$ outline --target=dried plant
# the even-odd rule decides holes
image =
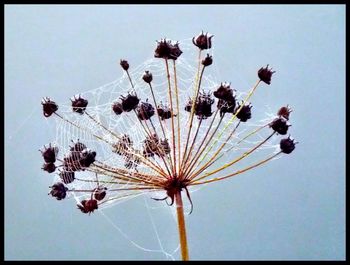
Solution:
[[[79,95],[72,98],[70,108],[75,118],[69,118],[68,112],[60,113],[58,104],[47,97],[42,100],[43,113],[46,118],[53,116],[72,128],[62,141],[72,142],[63,157],[58,158],[59,148],[51,144],[41,150],[45,163],[42,168],[49,173],[55,173],[60,180],[51,186],[50,194],[58,200],[65,199],[68,193],[73,193],[79,200],[77,207],[83,213],[91,213],[105,205],[138,194],[148,192],[165,192],[165,198],[151,197],[156,200],[164,200],[170,205],[176,204],[182,259],[188,260],[189,256],[184,217],[183,194],[187,197],[193,210],[189,188],[195,186],[228,179],[264,164],[282,154],[289,154],[294,150],[296,142],[289,136],[280,140],[279,149],[268,156],[247,166],[232,171],[232,166],[245,159],[265,146],[269,140],[278,135],[287,135],[291,110],[288,105],[280,108],[274,118],[246,134],[238,133],[239,129],[252,118],[252,106],[249,100],[262,82],[270,86],[272,76],[275,72],[266,66],[259,69],[257,73],[258,79],[256,83],[240,102],[236,92],[227,82],[211,86],[216,89],[213,93],[201,87],[205,79],[204,71],[213,64],[213,57],[209,54],[203,56],[203,51],[211,49],[213,36],[203,32],[191,40],[198,49],[198,65],[190,87],[183,87],[191,96],[181,94],[177,66],[177,61],[182,54],[179,43],[164,39],[157,42],[153,60],[163,60],[165,82],[154,88],[154,80],[164,77],[160,74],[155,75],[148,69],[140,76],[135,76],[129,72],[130,64],[125,60],[121,60],[120,64],[130,85],[131,90],[104,105],[109,110],[102,113],[102,106],[94,109],[88,107],[90,100]],[[270,132],[258,142],[247,142],[249,138],[260,134],[264,130]],[[139,98],[141,87],[147,87],[149,98]],[[121,120],[129,122],[123,130],[115,124]],[[243,153],[239,153],[239,146],[245,143],[251,144]],[[94,150],[90,145],[104,145],[103,151]],[[85,137],[86,141],[79,140],[79,136]],[[141,138],[135,135],[141,131]],[[231,158],[227,162],[227,153]],[[111,117],[104,117],[107,112]],[[111,91],[110,98],[115,95]]]

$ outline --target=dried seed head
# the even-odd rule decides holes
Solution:
[[[121,97],[122,103],[122,107],[123,111],[127,112],[131,112],[129,111],[136,109],[138,105],[140,100],[137,96],[135,92],[130,92],[132,93],[128,93],[126,97],[122,96]]]
[[[211,116],[213,112],[212,111],[212,105],[215,101],[212,97],[210,92],[206,93],[207,92],[200,92],[196,103],[195,106],[195,116],[196,114],[199,119],[205,119]]]
[[[96,152],[91,150],[87,148],[85,148],[81,153],[81,157],[79,161],[79,162],[82,167],[89,167],[92,163],[96,162],[95,161]]]
[[[48,97],[44,97],[41,102],[41,103],[43,106],[43,113],[45,117],[49,117],[58,110],[58,105]]]
[[[100,201],[104,199],[106,195],[106,191],[107,189],[106,187],[102,187],[100,186],[94,190],[93,195],[96,200]]]
[[[74,96],[75,97],[71,98],[72,104],[72,109],[75,113],[76,112],[80,114],[83,114],[86,109],[86,108],[88,104],[88,100],[87,100],[83,98],[79,95],[78,97]]]
[[[289,120],[289,116],[292,111],[292,110],[288,105],[286,106],[281,107],[277,113],[277,115],[286,119],[287,120]]]
[[[169,107],[167,106],[163,106],[165,105],[161,104],[157,106],[157,112],[161,119],[163,120],[168,119],[172,117],[172,113]]]
[[[213,92],[214,97],[221,99],[229,103],[230,104],[235,101],[235,96],[233,92],[233,89],[230,88],[230,84],[225,82],[226,83],[221,83],[217,90]]]
[[[202,65],[206,67],[212,64],[213,61],[212,56],[211,57],[208,53],[207,56],[201,61]]]
[[[147,120],[151,118],[154,114],[155,112],[154,108],[150,103],[146,102],[142,102],[137,108],[136,110],[138,118],[141,120]]]
[[[61,200],[65,198],[66,196],[66,192],[68,189],[69,188],[65,187],[63,183],[59,182],[58,182],[51,186],[50,185],[51,190],[49,194],[49,195],[53,195],[51,196],[56,197],[57,200]]]
[[[91,200],[83,200],[80,202],[82,203],[77,205],[78,209],[79,209],[84,213],[89,213],[94,212],[94,210],[98,209],[98,207],[97,200],[93,199],[89,199]]]
[[[272,74],[276,72],[275,71],[271,71],[272,69],[273,68],[269,69],[268,68],[269,65],[267,63],[267,65],[264,69],[263,67],[259,69],[258,74],[258,76],[260,79],[262,81],[269,85],[270,85],[271,81]]]
[[[39,150],[42,154],[43,158],[46,163],[54,163],[56,161],[56,157],[58,153],[58,147],[52,147],[50,142],[48,149],[44,145],[44,150]]]
[[[245,122],[249,119],[251,118],[251,111],[252,105],[250,103],[242,106],[241,110],[237,113],[237,118],[240,119],[241,122]],[[238,104],[236,112],[237,111],[238,111],[241,106],[242,105]]]
[[[179,46],[179,43],[172,44],[170,40],[167,41],[165,38],[158,41],[157,42],[157,46],[155,50],[154,57],[156,58],[171,59],[176,60],[182,53],[182,52]]]
[[[120,102],[114,102],[112,106],[112,109],[116,115],[120,115],[123,111],[122,103]]]
[[[152,73],[148,72],[150,71],[145,71],[145,72],[142,78],[143,78],[143,80],[147,83],[151,83],[153,79]]]
[[[280,148],[283,153],[290,154],[295,148],[295,144],[297,144],[297,142],[294,142],[294,139],[291,139],[289,135],[288,138],[281,139],[280,144]]]
[[[125,60],[121,59],[120,62],[120,64],[123,69],[123,70],[128,71],[129,67],[129,64],[127,60]]]
[[[198,47],[200,50],[209,49],[210,49],[212,45],[211,41],[211,37],[212,39],[213,35],[208,36],[208,33],[204,34],[202,30],[202,33],[196,37],[193,37],[192,41],[194,45]]]
[[[54,163],[45,163],[42,168],[43,170],[48,172],[49,173],[53,173],[56,169],[56,167]]]
[[[284,118],[280,117],[275,119],[270,123],[270,127],[275,131],[280,134],[283,135],[287,134],[288,129],[290,125],[287,124],[287,120]]]

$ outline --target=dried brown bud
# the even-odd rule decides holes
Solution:
[[[260,79],[262,81],[269,85],[270,85],[271,81],[272,74],[276,72],[275,71],[271,71],[272,69],[273,68],[269,69],[268,68],[268,63],[267,65],[264,69],[263,67],[259,69],[258,74],[258,76]]]
[[[87,100],[83,98],[79,95],[78,97],[74,96],[75,97],[71,98],[72,103],[72,107],[73,111],[79,113],[79,114],[83,114],[88,104],[88,100]]]
[[[207,56],[201,61],[202,65],[206,67],[207,66],[211,65],[213,61],[212,56],[211,57],[208,53]]]
[[[292,110],[288,105],[286,106],[281,107],[277,113],[277,115],[286,119],[287,120],[289,120],[289,115],[292,111]]]
[[[145,72],[142,78],[143,78],[143,80],[147,83],[151,83],[153,79],[152,73],[148,72],[150,71],[145,71]]]
[[[48,97],[44,97],[46,98],[43,98],[41,103],[43,106],[43,113],[45,117],[49,117],[58,110],[58,105]]]
[[[129,65],[128,61],[124,60],[121,59],[120,62],[120,64],[123,69],[123,70],[128,71],[129,67]]]
[[[202,30],[202,33],[196,37],[193,37],[192,41],[194,45],[198,47],[200,50],[209,49],[210,49],[212,45],[211,40],[211,39],[213,36],[214,35],[208,36],[208,33],[204,34]]]
[[[288,138],[285,138],[280,141],[280,148],[283,153],[290,154],[295,148],[295,144],[297,144],[297,142],[293,142],[295,141],[289,137],[291,136],[288,136]]]

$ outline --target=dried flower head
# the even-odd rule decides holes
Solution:
[[[283,153],[290,154],[295,148],[295,144],[298,142],[294,142],[294,139],[291,139],[289,135],[288,138],[281,139],[280,144],[280,148]]]
[[[112,105],[112,109],[116,115],[120,115],[123,111],[123,106],[121,102],[114,102]]]
[[[141,102],[141,104],[137,107],[136,111],[139,119],[142,120],[148,120],[155,114],[155,110],[151,103],[145,102]]]
[[[120,64],[123,69],[123,70],[128,71],[129,67],[129,64],[127,60],[125,60],[121,59],[120,62]]]
[[[287,120],[289,120],[289,116],[292,111],[292,109],[287,105],[288,106],[284,106],[279,109],[277,113],[277,115],[286,119]]]
[[[58,105],[48,97],[44,97],[41,103],[43,107],[43,113],[45,117],[49,117],[58,110]]]
[[[56,157],[58,153],[58,147],[54,146],[53,145],[52,147],[50,142],[49,147],[44,146],[44,150],[39,150],[42,154],[43,158],[46,163],[54,163],[56,161]]]
[[[129,112],[132,110],[136,109],[138,105],[140,100],[137,96],[135,92],[130,92],[132,93],[128,93],[127,96],[121,96],[121,101],[123,111],[128,112]]]
[[[84,213],[89,213],[89,214],[93,212],[98,209],[98,205],[97,200],[93,199],[89,199],[91,200],[85,200],[81,201],[81,203],[77,205],[78,209],[79,209]]]
[[[92,99],[88,96],[72,98],[72,105],[59,111],[56,103],[47,98],[42,101],[44,116],[48,117],[52,115],[60,122],[57,135],[62,156],[58,158],[58,147],[50,145],[41,150],[45,163],[42,168],[57,178],[49,193],[59,201],[73,193],[75,199],[80,202],[77,206],[80,211],[89,214],[113,203],[142,194],[148,193],[152,194],[152,199],[165,202],[169,205],[176,204],[179,226],[181,252],[184,260],[189,259],[185,231],[183,194],[190,206],[190,214],[193,208],[190,192],[193,187],[224,180],[244,173],[273,160],[278,156],[291,153],[295,148],[296,142],[289,137],[278,141],[280,149],[276,151],[276,137],[287,134],[291,109],[287,106],[279,109],[276,116],[256,122],[252,116],[251,98],[261,83],[270,84],[273,71],[266,66],[258,71],[258,79],[253,87],[245,93],[239,93],[226,82],[219,83],[206,73],[207,66],[213,64],[212,56],[202,54],[203,50],[212,48],[212,35],[202,33],[191,40],[198,49],[190,45],[199,55],[194,67],[190,67],[184,58],[177,60],[182,54],[179,43],[164,39],[158,41],[154,53],[154,58],[129,72],[130,66],[126,60],[121,60],[120,64],[125,72],[120,80],[106,85],[86,94],[98,97]],[[269,152],[268,156],[246,165],[238,163],[243,160],[248,161],[258,154],[257,150],[262,150],[257,157]],[[125,93],[118,100],[114,99],[121,93]],[[90,100],[89,110],[86,109],[88,102]],[[98,106],[91,106],[92,101]],[[70,126],[62,126],[62,122]]]
[[[208,37],[208,33],[204,34],[202,30],[201,34],[195,37],[193,37],[192,41],[194,45],[198,47],[201,50],[210,49],[212,45],[211,40],[214,35],[209,35]]]
[[[212,55],[211,57],[208,53],[207,56],[201,61],[202,65],[206,67],[211,65],[213,62]]]
[[[53,195],[51,196],[56,197],[57,200],[61,200],[65,198],[66,197],[66,193],[68,189],[69,188],[65,187],[63,183],[58,182],[51,186],[50,185],[51,190],[49,194],[49,195]]]
[[[238,104],[237,109],[237,117],[241,122],[245,122],[249,119],[250,119],[252,115],[251,114],[251,110],[252,106],[249,102],[249,104],[244,104],[244,106],[242,101],[242,105]]]
[[[153,79],[152,73],[148,72],[150,71],[145,71],[145,72],[142,78],[146,83],[151,83]]]
[[[269,69],[268,68],[269,65],[267,63],[267,65],[264,69],[263,67],[259,69],[258,74],[258,76],[260,79],[262,81],[269,85],[270,85],[271,81],[272,74],[276,72],[275,71],[271,71],[272,69],[273,68]]]
[[[154,56],[155,58],[159,58],[175,60],[182,54],[182,52],[179,46],[179,43],[177,42],[174,44],[172,44],[171,40],[166,40],[165,38],[158,41],[157,42],[157,46],[155,50]]]
[[[270,123],[270,127],[275,131],[281,135],[283,135],[287,134],[288,129],[290,125],[287,122],[287,120],[281,117],[279,118],[277,118]]]
[[[51,163],[47,163],[43,164],[42,170],[43,168],[43,170],[49,172],[47,173],[51,173],[55,172],[56,168],[55,164],[50,162]]]

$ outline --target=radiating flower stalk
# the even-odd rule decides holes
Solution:
[[[193,209],[189,188],[230,178],[262,165],[283,154],[290,154],[295,148],[296,142],[289,136],[280,140],[279,150],[262,159],[243,168],[232,170],[232,167],[261,148],[272,138],[278,135],[286,135],[290,126],[289,121],[291,110],[288,105],[280,108],[273,119],[246,134],[241,138],[237,136],[238,129],[252,117],[252,107],[250,100],[257,88],[263,84],[270,85],[273,72],[268,66],[260,68],[257,73],[257,81],[242,101],[237,100],[236,90],[231,88],[231,84],[224,82],[218,85],[213,93],[202,90],[202,84],[206,69],[212,65],[214,59],[208,52],[205,56],[203,51],[211,49],[213,36],[203,32],[191,40],[198,52],[197,68],[190,97],[184,105],[180,100],[179,77],[177,71],[177,60],[183,53],[178,42],[174,43],[166,38],[158,41],[153,57],[164,61],[166,83],[167,98],[159,98],[157,88],[153,87],[154,77],[148,68],[141,77],[132,76],[129,71],[130,66],[127,60],[121,60],[120,64],[129,81],[130,90],[110,105],[111,113],[116,119],[128,119],[132,116],[141,127],[143,138],[141,143],[134,143],[133,130],[126,134],[121,132],[105,123],[95,115],[88,111],[88,99],[78,96],[71,97],[71,111],[84,117],[100,129],[96,130],[84,122],[80,123],[65,117],[64,113],[60,113],[58,105],[54,101],[47,97],[42,100],[43,114],[47,118],[52,116],[89,135],[99,143],[109,146],[111,155],[117,156],[124,161],[124,165],[111,163],[78,139],[72,139],[69,151],[62,157],[58,158],[59,148],[51,143],[40,150],[45,162],[42,169],[50,173],[57,173],[60,180],[51,186],[50,194],[58,200],[64,199],[68,193],[81,194],[75,198],[82,198],[76,206],[83,213],[92,213],[104,204],[147,192],[165,192],[166,196],[162,198],[151,197],[155,200],[165,201],[170,205],[176,205],[182,260],[189,260],[189,256],[183,202],[183,194],[191,204],[190,214]],[[267,137],[251,147],[242,154],[237,154],[237,146],[264,130],[269,132]],[[149,98],[139,99],[135,78],[141,78],[149,91]],[[89,183],[91,188],[80,189],[78,183]],[[222,159],[226,153],[233,157],[229,161]],[[84,177],[87,172],[95,177]],[[224,173],[226,168],[232,171]],[[188,120],[185,125],[183,119]],[[197,121],[194,127],[196,117]]]

